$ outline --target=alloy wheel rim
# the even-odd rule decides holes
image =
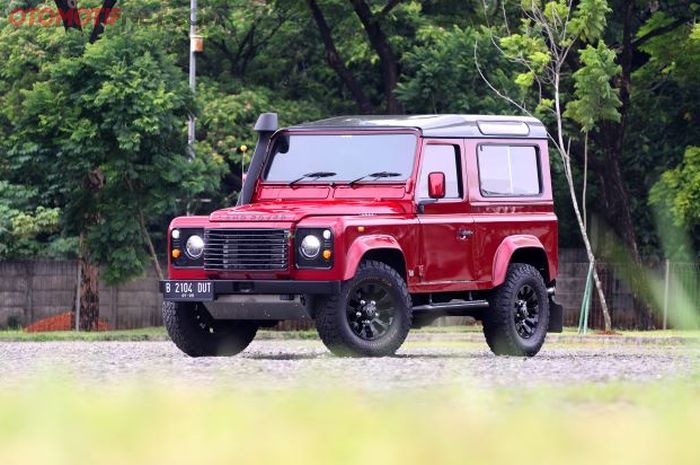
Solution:
[[[530,339],[534,335],[539,324],[539,301],[536,290],[529,284],[525,284],[518,290],[513,306],[513,311],[515,327],[520,337],[524,339]]]
[[[366,341],[373,341],[381,338],[388,332],[394,321],[395,309],[395,302],[388,288],[382,284],[374,282],[365,282],[359,284],[351,291],[346,310],[346,315],[350,328],[355,335]]]

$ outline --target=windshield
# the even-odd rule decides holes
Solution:
[[[412,172],[417,140],[414,134],[366,134],[344,135],[314,135],[292,134],[277,140],[266,171],[265,180],[271,182],[297,183],[312,182],[332,183],[337,182],[399,182],[407,180]]]

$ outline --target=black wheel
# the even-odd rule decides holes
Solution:
[[[358,356],[377,357],[393,355],[403,343],[410,329],[411,323],[411,301],[406,284],[396,270],[381,262],[367,260],[361,263],[355,277],[342,285],[340,294],[319,298],[316,305],[316,325],[320,336],[325,345],[335,354],[341,356]]]
[[[231,356],[240,353],[251,343],[255,336],[258,328],[258,323],[254,321],[240,320],[214,320],[202,303],[194,303],[164,302],[162,309],[164,323],[170,337],[177,347],[189,356],[195,357],[218,356]]]
[[[530,265],[524,264],[513,264],[509,266],[505,282],[495,290],[490,301],[490,307],[485,314],[483,322],[484,332],[488,345],[496,355],[533,356],[539,352],[545,340],[549,323],[549,303],[546,287],[542,276],[537,269]]]

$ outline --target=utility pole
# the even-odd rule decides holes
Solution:
[[[192,91],[194,94],[196,91],[196,55],[201,38],[197,36],[197,0],[191,0],[190,19],[190,46],[189,69],[189,84]],[[188,152],[191,159],[195,156],[194,148],[195,136],[195,116],[191,113],[189,117],[188,126]]]

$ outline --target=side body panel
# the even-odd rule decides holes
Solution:
[[[480,288],[490,288],[503,283],[504,270],[513,252],[522,247],[542,248],[547,256],[550,279],[556,279],[558,264],[558,245],[557,218],[554,212],[547,144],[545,140],[530,140],[524,141],[496,139],[465,140],[465,152],[467,161],[469,199],[475,224],[474,247],[474,273]],[[539,196],[516,197],[488,197],[483,195],[480,186],[477,151],[480,144],[501,144],[534,146],[538,154],[541,177],[541,192]]]

